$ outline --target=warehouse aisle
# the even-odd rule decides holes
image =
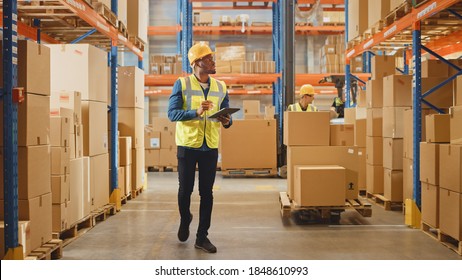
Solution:
[[[193,196],[192,210],[195,217],[191,225],[191,238],[185,243],[180,243],[176,237],[179,221],[176,201],[177,181],[177,173],[167,172],[163,173],[148,173],[149,188],[135,199],[128,202],[118,214],[99,224],[91,230],[64,248],[64,259],[129,259],[196,260],[215,259],[219,260],[308,259],[443,259],[462,260],[460,256],[432,239],[419,230],[413,230],[403,225],[403,217],[401,212],[385,211],[381,208],[373,206],[373,218],[364,218],[354,211],[348,211],[342,214],[341,225],[297,225],[292,221],[286,224],[281,221],[278,197],[280,191],[286,190],[286,181],[282,179],[225,179],[218,173],[214,192],[215,202],[211,229],[209,237],[218,249],[218,254],[208,254],[194,248],[194,234],[197,227],[198,207],[198,195],[196,190]]]

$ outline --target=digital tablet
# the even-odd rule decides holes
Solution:
[[[240,110],[240,108],[224,108],[220,110],[209,116],[207,117],[210,118],[218,118],[219,116],[226,115],[230,115]]]

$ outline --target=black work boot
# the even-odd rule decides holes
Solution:
[[[212,244],[208,238],[206,238],[202,240],[196,239],[195,246],[195,248],[200,249],[208,253],[215,253],[217,252],[217,248]]]
[[[193,216],[194,215],[190,214],[190,220],[185,222],[186,221],[182,221],[181,220],[180,225],[178,232],[178,238],[181,242],[185,242],[188,238],[190,233],[189,228],[189,226],[193,218]]]

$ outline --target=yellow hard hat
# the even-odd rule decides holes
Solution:
[[[214,53],[208,45],[203,42],[199,42],[190,48],[188,54],[188,58],[191,66],[193,65],[195,61],[204,57],[210,54],[212,54]]]
[[[313,86],[310,84],[307,84],[303,85],[300,89],[300,96],[307,95],[307,94],[312,95],[316,94],[316,93]]]

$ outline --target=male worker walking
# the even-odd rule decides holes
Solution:
[[[310,84],[304,84],[300,89],[300,94],[299,92],[300,99],[298,103],[292,104],[288,106],[288,111],[295,111],[302,112],[300,111],[311,112],[317,112],[318,110],[312,103],[314,99],[314,96],[316,93],[313,86]]]
[[[229,108],[229,98],[227,92],[226,84],[209,76],[216,73],[212,50],[205,43],[201,42],[191,47],[188,53],[188,58],[194,73],[187,77],[181,77],[175,82],[172,93],[169,99],[168,116],[170,120],[176,122],[176,137],[179,181],[178,202],[181,220],[178,232],[178,239],[183,242],[189,238],[189,226],[193,218],[190,209],[191,195],[194,187],[196,164],[198,165],[200,202],[199,223],[194,247],[209,253],[216,253],[217,249],[208,238],[208,229],[210,228],[213,203],[213,195],[212,190],[215,179],[218,155],[219,135],[220,123],[227,129],[233,124],[230,115],[222,116],[215,119],[209,119],[208,116],[223,108]]]

